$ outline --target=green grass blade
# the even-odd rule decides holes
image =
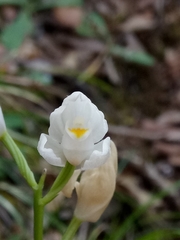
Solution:
[[[10,203],[7,199],[0,195],[0,205],[14,218],[18,225],[21,225],[19,226],[23,227],[23,221],[22,217],[11,202]]]
[[[136,240],[153,240],[151,239],[156,240],[170,240],[174,238],[172,237],[179,237],[180,235],[180,230],[176,229],[157,229],[159,230],[155,230],[145,234],[142,236],[135,239]]]

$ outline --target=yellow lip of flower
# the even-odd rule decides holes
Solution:
[[[89,129],[78,128],[74,128],[70,129],[69,127],[69,131],[73,133],[77,138],[81,138],[88,130]]]

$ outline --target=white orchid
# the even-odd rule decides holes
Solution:
[[[1,107],[0,108],[0,137],[5,133],[6,129],[6,125],[4,119],[3,113]]]
[[[65,166],[66,161],[75,166],[83,170],[95,168],[100,166],[105,163],[109,156],[110,148],[110,139],[108,136],[106,139],[102,140],[106,133],[108,129],[107,122],[104,118],[104,114],[100,111],[98,109],[85,95],[80,92],[75,92],[66,98],[65,98],[61,106],[51,113],[50,120],[49,135],[41,134],[40,139],[38,145],[38,150],[41,156],[49,163],[56,166]]]

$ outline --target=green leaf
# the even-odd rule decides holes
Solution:
[[[104,19],[98,14],[94,12],[92,12],[86,16],[85,17],[81,24],[76,30],[79,34],[85,36],[89,37],[93,37],[99,35],[103,37],[105,37],[109,36],[109,33],[108,28]]]
[[[115,45],[110,49],[110,53],[115,56],[124,58],[127,61],[137,63],[143,65],[149,66],[153,66],[155,64],[155,60],[152,56],[147,53],[138,51],[133,51],[126,48],[122,47],[118,45]]]
[[[83,4],[83,0],[46,0],[42,2],[39,7],[39,10],[50,9],[48,8],[63,7],[73,7],[82,6]]]
[[[11,50],[19,48],[23,42],[26,36],[27,37],[33,30],[33,24],[31,19],[29,15],[24,12],[21,12],[18,16],[14,22],[9,25],[4,29],[3,30],[1,36],[2,43],[9,49]]]
[[[179,238],[180,234],[180,230],[176,229],[157,229],[143,235],[143,236],[136,238],[136,240],[153,240],[151,239],[156,240],[170,240],[174,238],[172,237],[176,237],[178,236]]]
[[[13,5],[22,6],[26,4],[27,2],[27,0],[0,0],[0,5]]]

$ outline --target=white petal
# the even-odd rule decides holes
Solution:
[[[66,158],[70,164],[75,165],[73,166],[77,166],[79,165],[90,155],[92,151],[88,150],[81,151],[71,150],[63,149],[63,152],[66,157]]]
[[[91,133],[85,140],[82,141],[78,139],[75,139],[71,138],[67,133],[65,134],[64,135],[62,141],[62,146],[63,152],[66,158],[72,165],[76,166],[80,164],[86,159],[90,156],[94,148],[94,146],[92,137]]]
[[[59,142],[61,142],[64,130],[64,125],[62,121],[62,112],[64,111],[65,107],[61,106],[60,107],[56,109],[51,113],[50,118],[50,126],[48,131],[50,136],[57,140]]]
[[[0,137],[3,135],[6,130],[6,125],[4,119],[3,113],[1,107],[0,108]]]
[[[64,123],[68,121],[70,125],[69,127],[73,127],[73,126],[77,120],[78,119],[82,119],[82,122],[84,122],[84,126],[82,126],[88,128],[87,123],[88,123],[91,116],[91,105],[87,102],[81,102],[79,99],[75,102],[69,103],[69,104],[66,108],[62,114],[62,118]]]
[[[93,135],[94,143],[98,142],[104,137],[107,132],[108,128],[106,120],[104,118],[104,114],[100,111],[98,109],[86,96],[81,93],[76,93],[71,94],[73,95],[72,100],[73,98],[73,102],[69,101],[65,101],[66,103],[66,108],[64,112],[62,114],[63,122],[66,122],[68,118],[69,120],[70,126],[71,128],[73,124],[76,119],[81,117],[84,121],[84,126],[85,128],[89,127],[93,131]],[[70,96],[67,98],[71,98]]]
[[[94,143],[96,143],[100,141],[105,135],[107,133],[108,129],[107,121],[104,118],[104,114],[100,111],[98,109],[93,103],[92,105],[92,111],[91,109],[92,115],[90,120],[91,124],[92,132],[94,140]]]
[[[84,164],[81,169],[84,170],[96,168],[104,164],[107,160],[109,156],[110,152],[110,139],[108,136],[106,139],[102,141],[95,145],[95,149],[92,153],[89,159],[84,162]]]
[[[66,105],[65,106],[70,102],[75,102],[78,98],[82,101],[86,101],[91,102],[90,99],[85,96],[82,92],[76,91],[77,92],[73,92],[72,94],[65,98],[62,104],[62,105]]]
[[[38,144],[38,146],[37,148],[40,154],[49,164],[57,166],[65,166],[66,159],[65,158],[63,154],[63,152],[60,144],[56,141],[47,135],[45,134],[41,134]]]

